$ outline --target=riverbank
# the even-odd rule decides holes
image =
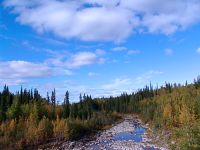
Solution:
[[[158,147],[160,146],[154,144],[153,140],[150,138],[152,137],[148,125],[146,125],[142,124],[141,120],[136,116],[130,115],[126,115],[128,116],[125,116],[122,122],[119,122],[115,124],[109,129],[105,130],[93,135],[86,136],[83,138],[77,141],[71,141],[56,143],[52,143],[52,147],[50,148],[45,148],[48,149],[56,149],[60,150],[64,149],[69,150],[67,149],[73,150],[71,149],[78,150],[99,150],[103,149],[114,150],[142,150],[146,149],[159,150],[167,150],[167,145],[162,146],[164,147]]]

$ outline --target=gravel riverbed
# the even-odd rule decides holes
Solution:
[[[60,147],[54,147],[48,149],[67,150],[167,150],[167,148],[165,147],[159,147],[153,144],[152,139],[148,137],[147,130],[148,130],[148,126],[147,125],[143,125],[140,120],[136,117],[130,115],[125,117],[123,121],[119,123],[113,125],[111,128],[101,132],[91,137],[86,137],[78,141],[68,141],[63,143],[58,146]]]

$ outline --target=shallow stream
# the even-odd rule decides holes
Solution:
[[[148,127],[143,124],[142,123],[138,118],[130,115],[127,115],[122,122],[118,123],[117,123],[111,127],[111,128],[104,131],[101,131],[97,134],[91,137],[86,137],[78,141],[67,141],[61,144],[62,145],[58,147],[56,146],[51,149],[64,150],[115,150],[167,150],[167,148],[159,147],[153,144],[152,143],[152,139],[148,135],[147,133]]]
[[[141,126],[137,126],[133,129],[135,131],[131,132],[124,132],[118,133],[113,136],[113,140],[124,141],[129,141],[131,140],[135,142],[142,142],[142,137],[146,131],[147,130],[143,127]]]
[[[137,119],[135,120],[128,118],[123,121],[122,123],[118,124],[102,134],[96,141],[88,147],[87,148],[87,149],[94,150],[99,150],[103,149],[110,150],[120,149],[125,150],[130,149],[130,150],[134,149],[141,150],[158,150],[160,149],[155,147],[155,146],[148,143],[148,139],[147,141],[143,140],[148,138],[145,135],[147,131],[147,128],[143,127],[139,121]]]

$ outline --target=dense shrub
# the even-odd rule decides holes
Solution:
[[[61,139],[68,139],[69,137],[69,132],[68,121],[65,119],[60,119],[57,115],[57,119],[54,121],[53,122],[53,131],[54,137]]]
[[[50,137],[52,137],[53,133],[53,126],[51,121],[49,121],[49,119],[45,117],[44,116],[40,122],[39,122],[37,130],[37,135],[40,140],[44,140]]]
[[[85,126],[84,122],[83,122],[79,120],[72,120],[74,121],[69,121],[69,138],[75,140],[73,139],[77,139],[79,138],[88,132],[88,128]]]

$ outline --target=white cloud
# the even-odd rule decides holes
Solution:
[[[104,97],[113,96],[117,96],[124,92],[131,93],[139,88],[144,88],[142,87],[150,83],[151,80],[157,76],[163,74],[163,72],[155,70],[150,70],[141,75],[134,78],[124,77],[116,78],[110,82],[106,84],[101,85],[97,86],[101,88],[92,88],[87,87],[85,91],[87,91],[93,95],[95,97],[101,97],[106,96]]]
[[[116,52],[120,51],[124,51],[128,49],[125,47],[115,47],[111,49],[113,50],[112,51]]]
[[[76,38],[85,41],[112,41],[119,42],[124,40],[134,32],[139,32],[142,30],[152,33],[162,33],[168,35],[180,30],[183,30],[191,26],[200,22],[200,0],[170,0],[166,1],[154,0],[115,0],[111,1],[101,0],[84,0],[80,1],[78,0],[74,1],[46,0],[41,1],[37,0],[28,1],[26,0],[4,0],[3,7],[11,7],[13,12],[18,16],[16,20],[22,24],[28,25],[40,33],[51,32],[58,36],[65,38]],[[89,8],[84,6],[89,5]]]
[[[88,75],[90,77],[97,76],[98,74],[94,72],[89,72]]]
[[[101,57],[101,58],[98,59],[98,64],[104,64],[106,61],[106,59]]]
[[[140,54],[140,51],[138,50],[128,50],[127,54],[128,53],[130,55],[136,54]]]
[[[67,75],[74,75],[74,73],[70,70],[64,69],[64,74]]]
[[[137,77],[134,81],[134,83],[138,84],[139,85],[144,84],[142,85],[147,84],[149,83],[147,82],[151,82],[150,81],[154,76],[164,74],[162,73],[164,72],[155,70],[151,70]]]
[[[70,75],[74,75],[74,74],[71,69],[76,69],[81,67],[90,65],[95,64],[100,64],[105,62],[105,59],[101,57],[105,51],[101,50],[97,50],[96,52],[89,52],[89,51],[73,53],[74,54],[70,54],[67,52],[59,53],[54,51],[48,50],[48,54],[50,54],[50,58],[39,63],[30,62],[21,60],[11,61],[0,61],[0,80],[1,84],[5,84],[14,85],[27,83],[33,78],[41,78],[54,76],[65,75],[69,76]]]
[[[142,52],[139,50],[128,49],[127,47],[121,46],[119,47],[115,47],[111,49],[111,51],[116,52],[120,52],[124,51],[122,52],[126,51],[127,55],[128,55],[140,54]]]
[[[82,66],[88,65],[96,63],[97,59],[97,55],[95,53],[89,52],[79,52],[75,54],[74,54],[71,59],[67,64],[67,67],[70,68],[78,68]]]
[[[118,78],[114,79],[111,83],[103,85],[102,88],[105,89],[114,89],[122,87],[122,86],[130,84],[130,79],[128,78]]]
[[[1,87],[3,85],[11,85],[9,86],[22,85],[28,83],[28,81],[24,79],[16,79],[12,78],[10,79],[6,78],[8,79],[0,79],[0,83]]]
[[[107,7],[86,7],[82,6],[87,2],[77,1],[62,1],[52,0],[50,1],[46,0],[42,1],[34,0],[30,2],[23,0],[8,0],[4,2],[4,6],[13,8],[13,12],[18,15],[17,20],[19,22],[22,24],[29,25],[37,31],[41,33],[46,32],[53,32],[54,34],[64,38],[77,38],[86,41],[120,41],[124,39],[130,35],[132,31],[133,25],[137,24],[137,20],[131,19],[132,13],[126,10],[119,7],[115,7],[111,9]],[[119,30],[118,25],[121,29]]]
[[[101,86],[100,86],[103,90],[107,90],[111,92],[112,91],[114,93],[117,95],[118,95],[125,91],[128,92],[134,92],[132,91],[137,89],[136,88],[145,86],[145,84],[148,84],[155,76],[163,74],[163,72],[154,70],[150,70],[139,76],[134,78],[117,78],[115,79],[111,82],[107,84],[105,84]],[[113,95],[111,93],[109,94]]]
[[[96,4],[103,6],[110,7],[117,6],[118,3],[119,5],[120,0],[114,0],[110,1],[106,0],[85,0],[85,2],[95,5]]]
[[[63,41],[51,38],[43,37],[39,36],[35,36],[35,38],[41,40],[43,42],[53,45],[63,46],[67,46],[68,44],[68,43]]]
[[[97,49],[95,52],[85,51],[74,53],[59,53],[50,51],[51,56],[52,54],[51,58],[46,60],[46,63],[59,68],[74,69],[76,69],[85,66],[96,64],[101,64],[105,63],[105,59],[102,56],[105,52],[102,50]]]
[[[6,78],[25,77],[43,77],[51,75],[52,73],[51,69],[49,67],[42,64],[33,63],[24,61],[9,61],[5,62],[0,62],[0,77],[2,78]]]
[[[200,1],[196,0],[175,0],[177,1],[172,0],[164,1],[165,2],[158,0],[148,0],[150,1],[143,0],[137,1],[139,0],[128,0],[124,1],[121,1],[122,6],[126,8],[136,12],[136,13],[141,15],[142,13],[141,20],[141,26],[144,26],[149,32],[156,33],[172,34],[178,30],[181,30],[186,28],[200,21],[200,16],[198,15],[200,12]]]
[[[104,50],[100,49],[96,49],[96,54],[99,55],[105,55],[106,53]]]
[[[30,78],[37,78],[51,76],[54,74],[53,70],[49,67],[43,64],[27,62],[25,61],[8,61],[4,62],[0,62],[0,78],[1,84],[8,84],[13,85],[26,83],[28,81],[25,79]]]
[[[46,96],[46,92],[48,91],[52,91],[55,87],[56,89],[56,94],[57,100],[61,102],[62,100],[63,102],[65,92],[68,90],[70,94],[69,93],[70,99],[71,100],[69,101],[74,102],[79,100],[79,94],[81,93],[85,93],[89,94],[90,93],[89,90],[90,88],[88,86],[84,85],[82,85],[74,81],[70,80],[66,80],[64,81],[53,81],[49,83],[41,84],[39,84],[35,87],[40,91],[42,92],[44,96]]]
[[[94,97],[102,97],[117,96],[124,92],[131,93],[139,88],[143,88],[145,85],[149,84],[152,79],[159,75],[163,74],[163,72],[154,70],[150,70],[141,75],[137,77],[132,78],[126,77],[119,77],[114,79],[107,83],[101,83],[98,85],[91,86],[91,85],[84,84],[80,84],[80,82],[77,82],[70,80],[59,82],[55,81],[51,83],[43,84],[37,86],[40,91],[43,91],[44,95],[46,95],[46,90],[50,91],[55,87],[56,87],[57,97],[58,95],[58,100],[62,100],[67,89],[70,93],[70,99],[74,102],[79,100],[79,93],[83,93],[90,94]],[[97,74],[93,72],[87,74],[93,74]]]
[[[166,55],[172,55],[174,51],[173,50],[173,49],[168,48],[164,50],[164,51]]]
[[[197,50],[197,54],[198,52],[200,55],[200,48],[198,48]]]
[[[0,84],[17,85],[28,83],[31,79],[36,78],[42,78],[55,76],[64,75],[68,76],[70,75],[74,75],[74,73],[70,70],[64,67],[62,67],[58,65],[54,62],[54,64],[47,63],[45,62],[37,63],[19,60],[15,61],[0,61]]]

